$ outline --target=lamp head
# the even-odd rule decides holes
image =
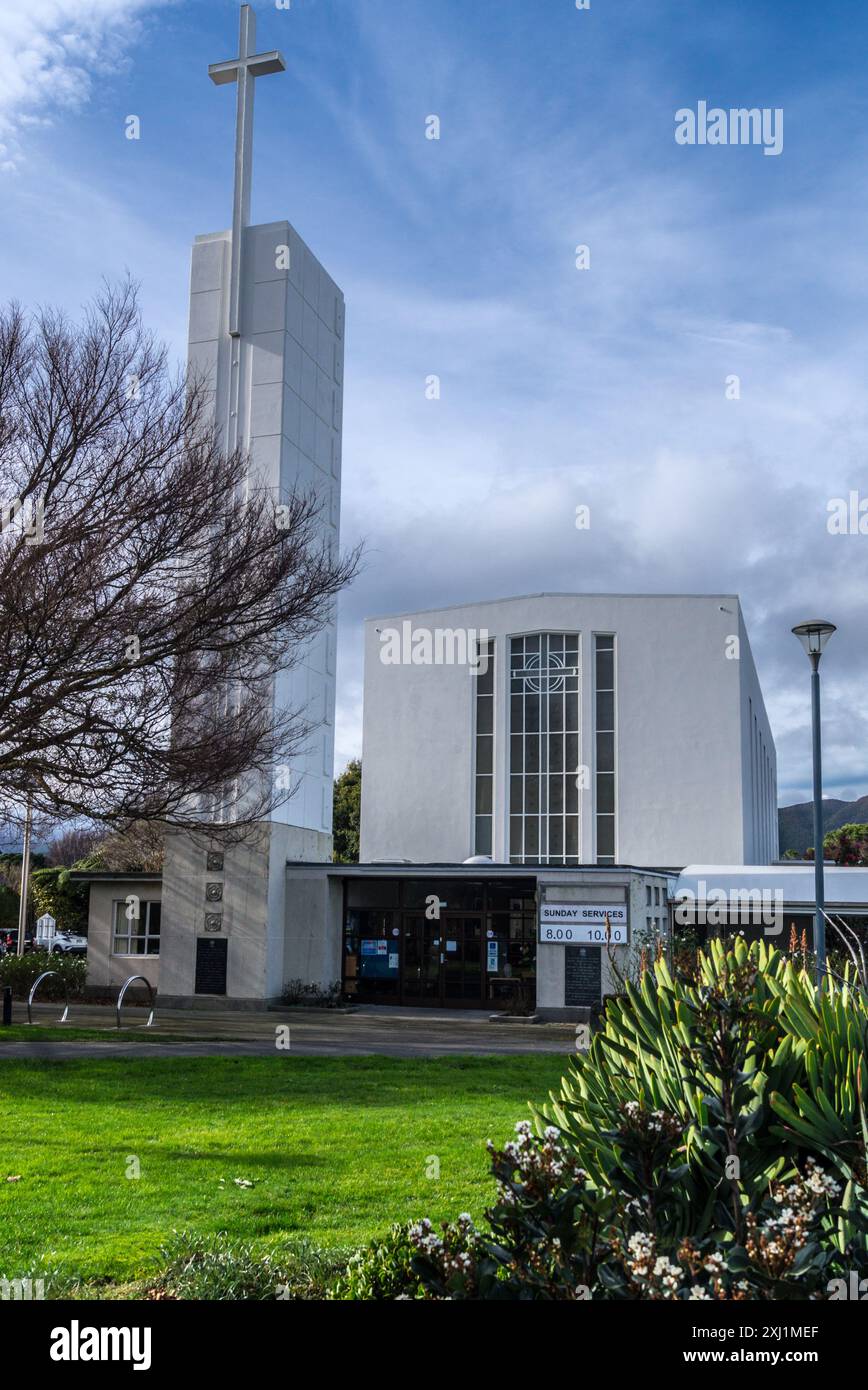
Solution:
[[[836,625],[824,620],[815,619],[796,625],[792,630],[793,634],[797,636],[809,657],[817,659],[821,656],[830,637],[836,630]]]

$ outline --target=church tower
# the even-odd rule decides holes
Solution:
[[[315,491],[321,502],[320,526],[336,548],[339,538],[344,336],[344,299],[340,290],[288,221],[249,226],[255,84],[257,78],[286,69],[280,52],[255,53],[255,15],[247,3],[241,7],[239,56],[208,68],[215,85],[236,84],[235,186],[232,229],[198,236],[193,245],[189,321],[189,365],[212,391],[215,417],[230,449],[240,446],[249,454],[252,472],[284,500],[294,488]],[[274,710],[299,710],[311,727],[302,755],[274,769],[277,786],[292,787],[292,796],[244,844],[210,848],[180,832],[169,836],[164,864],[160,977],[160,1001],[244,1006],[279,997],[284,981],[286,863],[292,861],[331,860],[336,647],[333,624],[308,644],[291,670],[281,673],[273,688]]]

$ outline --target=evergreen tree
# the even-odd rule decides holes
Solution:
[[[333,822],[333,860],[340,863],[357,863],[359,859],[360,809],[362,767],[360,759],[352,759],[334,783]]]

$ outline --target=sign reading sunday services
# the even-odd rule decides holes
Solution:
[[[602,904],[562,903],[545,901],[540,904],[539,942],[548,944],[621,945],[629,942],[629,925],[627,905],[623,903],[610,905]],[[608,931],[606,921],[607,917],[609,924]]]

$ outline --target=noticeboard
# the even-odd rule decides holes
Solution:
[[[567,945],[574,944],[598,946],[613,945],[625,945],[629,943],[629,917],[627,904],[572,903],[544,901],[540,904],[539,923],[539,943]]]

